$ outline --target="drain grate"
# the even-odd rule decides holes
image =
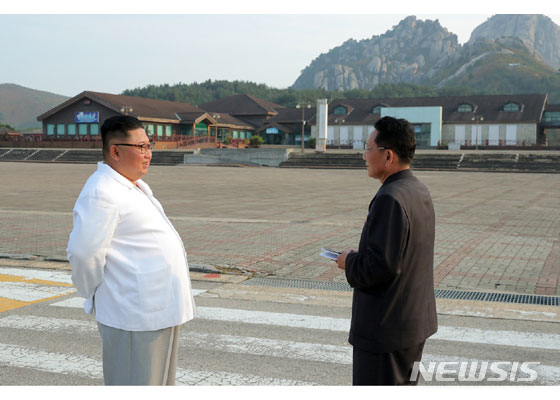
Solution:
[[[339,282],[321,281],[298,280],[282,279],[258,278],[254,278],[241,283],[245,285],[265,286],[276,287],[293,288],[312,289],[329,290],[346,291],[352,291],[352,288],[346,283]]]
[[[472,300],[479,301],[500,302],[522,304],[542,305],[553,306],[560,306],[560,297],[556,296],[547,296],[524,294],[496,293],[466,291],[435,289],[436,298],[449,299]]]
[[[467,291],[442,289],[435,289],[435,298],[480,301],[499,302],[521,304],[541,305],[552,306],[560,306],[560,297],[556,296],[549,296],[525,294],[498,293]],[[346,291],[352,291],[352,289],[346,282],[315,281],[301,280],[258,278],[254,278],[240,283],[244,285],[277,287],[327,290]]]

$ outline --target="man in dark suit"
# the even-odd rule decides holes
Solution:
[[[416,384],[410,377],[414,362],[421,360],[425,340],[437,331],[437,321],[433,277],[433,267],[435,224],[435,215],[431,197],[426,186],[413,176],[409,166],[415,152],[416,142],[412,127],[407,120],[383,117],[375,125],[375,129],[367,139],[364,155],[369,176],[379,180],[382,184],[369,206],[369,212],[362,231],[358,251],[346,250],[338,256],[337,265],[345,271],[347,280],[354,289],[351,326],[348,340],[353,346],[353,385],[389,385]]]

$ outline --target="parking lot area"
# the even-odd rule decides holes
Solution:
[[[362,225],[367,213],[367,206],[380,184],[367,176],[366,170],[251,168],[188,166],[151,166],[146,179],[184,241],[190,264],[224,271],[252,273],[258,276],[342,282],[346,280],[334,263],[319,257],[320,247],[357,248]],[[560,243],[560,184],[558,174],[485,173],[477,172],[416,171],[415,175],[428,186],[432,194],[436,211],[435,282],[439,289],[485,290],[538,294],[559,295]],[[0,255],[6,257],[31,256],[49,260],[64,260],[67,240],[72,227],[72,207],[86,179],[97,167],[92,164],[61,164],[0,162],[0,174],[3,184],[0,188]]]

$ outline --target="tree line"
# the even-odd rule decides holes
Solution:
[[[344,91],[330,91],[322,89],[310,89],[298,90],[290,88],[282,89],[275,88],[262,84],[246,81],[208,80],[204,82],[188,84],[180,83],[173,85],[166,84],[160,85],[152,85],[123,91],[122,95],[134,96],[155,99],[189,103],[194,105],[198,105],[234,95],[247,94],[287,107],[294,107],[299,103],[310,103],[313,107],[317,99],[326,98],[329,102],[338,99],[398,98],[409,97],[426,97],[489,94],[480,89],[475,89],[465,86],[453,86],[438,88],[434,86],[406,83],[390,84],[380,84],[371,90],[361,89],[355,89]]]

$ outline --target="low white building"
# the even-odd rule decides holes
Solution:
[[[505,95],[459,96],[382,99],[344,99],[332,101],[328,107],[327,147],[361,149],[364,144],[376,121],[384,116],[390,116],[407,119],[415,129],[418,148],[432,148],[440,146],[496,146],[500,147],[515,146],[528,146],[545,143],[540,123],[548,98],[546,94],[531,94],[527,95]],[[318,137],[317,126],[312,126],[312,137]]]

